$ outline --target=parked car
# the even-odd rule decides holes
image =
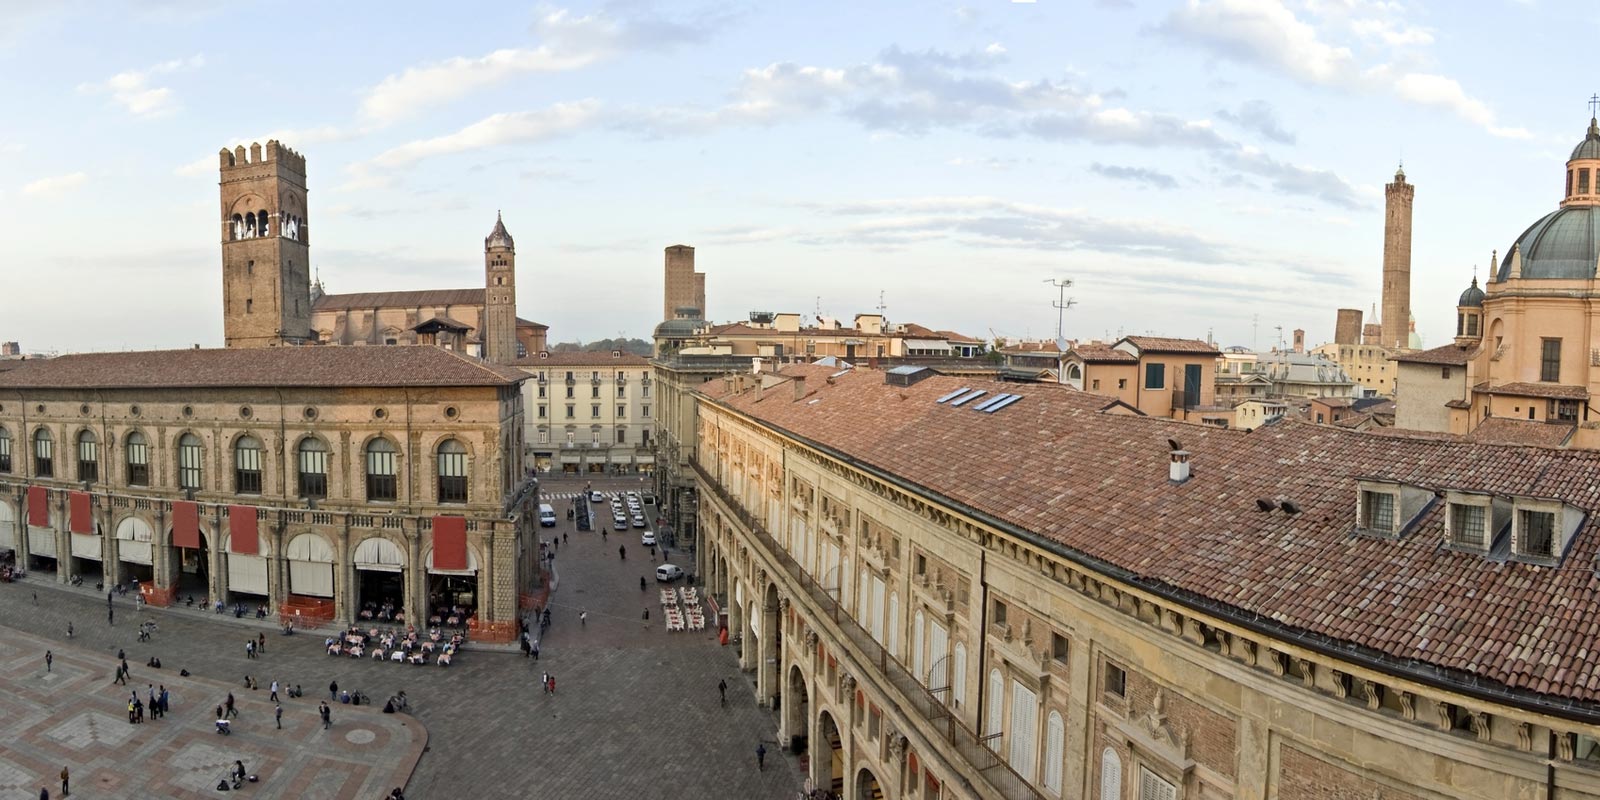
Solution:
[[[591,502],[603,502],[605,499],[605,495],[598,491],[590,491],[590,498]]]
[[[656,578],[658,582],[670,582],[676,580],[684,575],[683,569],[675,565],[668,564],[664,564],[656,568]]]
[[[641,544],[644,546],[654,546],[656,543],[655,533],[647,530],[641,535]]]
[[[646,520],[641,516],[635,515],[632,519],[632,525],[636,528],[642,528],[646,527]]]

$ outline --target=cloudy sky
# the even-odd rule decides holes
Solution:
[[[217,149],[274,136],[308,157],[313,263],[331,292],[482,285],[482,240],[500,209],[519,246],[519,314],[550,324],[553,340],[647,334],[659,318],[664,246],[694,244],[714,320],[733,320],[759,309],[847,317],[885,303],[889,317],[982,336],[1053,337],[1056,321],[1050,278],[1074,279],[1066,335],[1085,338],[1147,332],[1266,347],[1297,326],[1315,343],[1331,339],[1335,308],[1378,302],[1384,185],[1400,160],[1417,188],[1412,305],[1427,343],[1448,341],[1455,297],[1490,256],[1559,202],[1564,159],[1587,125],[1592,47],[1536,45],[1560,31],[1568,43],[1597,39],[1600,6],[1551,0],[1444,2],[1360,0],[1076,0],[843,3],[430,3],[222,4],[192,0],[0,0],[0,264],[5,276],[0,336],[39,351],[221,344]]]

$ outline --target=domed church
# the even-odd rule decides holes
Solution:
[[[1591,448],[1600,447],[1600,415],[1590,408],[1590,396],[1600,389],[1600,123],[1592,117],[1585,137],[1574,149],[1566,165],[1563,199],[1556,210],[1534,222],[1511,245],[1503,257],[1494,253],[1482,288],[1475,277],[1458,299],[1456,336],[1451,345],[1394,356],[1398,366],[1396,427],[1454,433],[1478,440]]]

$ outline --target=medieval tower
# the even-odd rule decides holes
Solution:
[[[485,271],[486,277],[482,329],[480,333],[483,345],[482,353],[484,360],[499,364],[510,364],[518,358],[516,330],[517,322],[516,303],[514,242],[497,213],[497,220],[490,234],[485,240]]]
[[[1383,268],[1381,331],[1381,346],[1395,350],[1409,349],[1411,312],[1409,300],[1411,259],[1412,215],[1414,187],[1406,181],[1403,169],[1397,169],[1393,182],[1386,185],[1386,206]]]
[[[220,152],[220,194],[225,346],[232,348],[262,347],[308,343],[310,336],[309,230],[307,217],[305,163],[303,157],[275,141]]]
[[[668,320],[682,318],[706,319],[705,296],[705,275],[694,268],[694,247],[685,245],[674,245],[665,248],[664,319]]]

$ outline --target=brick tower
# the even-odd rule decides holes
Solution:
[[[694,247],[685,245],[674,245],[665,248],[664,319],[669,320],[682,317],[706,319],[705,298],[705,275],[694,270]]]
[[[490,234],[485,240],[485,306],[480,334],[483,344],[482,355],[485,360],[500,364],[509,364],[517,359],[515,264],[514,242],[497,212],[497,220]]]
[[[232,348],[262,347],[308,343],[310,335],[309,229],[306,208],[305,162],[302,156],[272,140],[265,144],[219,151],[225,346]]]
[[[1382,294],[1381,345],[1387,348],[1400,350],[1409,349],[1409,330],[1411,315],[1409,300],[1411,257],[1412,215],[1414,187],[1407,182],[1403,169],[1397,169],[1393,182],[1386,185],[1386,204]]]

